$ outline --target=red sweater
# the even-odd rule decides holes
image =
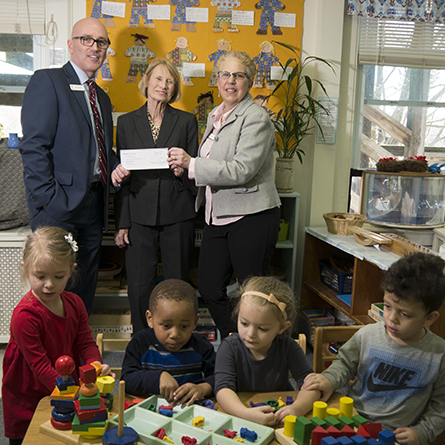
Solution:
[[[55,387],[55,379],[60,376],[55,368],[55,361],[62,355],[69,355],[75,360],[76,368],[71,377],[78,383],[78,366],[96,361],[101,361],[101,357],[88,325],[88,317],[83,301],[75,294],[63,291],[61,295],[64,305],[65,313],[64,317],[57,316],[45,307],[30,291],[21,300],[13,312],[10,326],[11,336],[4,355],[3,368],[2,396],[5,431],[5,436],[14,439],[23,439],[37,405],[42,398],[51,394]]]

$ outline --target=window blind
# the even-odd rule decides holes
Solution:
[[[45,34],[45,0],[0,0],[0,33],[9,34]]]
[[[414,68],[423,68],[438,69],[445,68],[445,25],[440,23],[429,23],[417,21],[401,21],[360,17],[360,31],[358,60],[360,64],[402,66]]]

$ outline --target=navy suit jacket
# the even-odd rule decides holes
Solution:
[[[85,223],[89,216],[87,212],[90,186],[93,180],[96,151],[96,134],[92,122],[84,91],[76,73],[69,61],[62,68],[37,70],[31,78],[24,94],[22,105],[22,121],[23,137],[18,146],[22,155],[27,201],[31,219],[40,212],[46,212],[52,221],[78,223]],[[113,140],[112,108],[109,97],[101,88],[97,87],[97,98],[101,109],[107,153],[108,177],[105,199],[105,225],[107,225],[107,212],[111,173],[118,163],[118,159],[112,150]]]

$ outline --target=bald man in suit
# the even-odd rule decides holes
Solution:
[[[104,62],[109,42],[106,28],[98,19],[86,18],[75,23],[67,46],[72,59],[61,68],[37,70],[31,78],[23,97],[21,118],[23,133],[19,146],[23,161],[24,177],[31,227],[34,231],[39,226],[58,226],[72,233],[79,246],[77,261],[80,278],[67,288],[82,297],[89,314],[92,309],[99,265],[103,227],[107,228],[108,200],[111,183],[116,186],[129,174],[120,165],[118,159],[112,150],[113,140],[112,107],[109,97],[98,85],[92,84],[93,99],[90,99],[90,88],[87,82],[94,79],[97,71]]]

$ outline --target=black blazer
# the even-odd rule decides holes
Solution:
[[[170,169],[161,169],[157,170],[133,170],[129,179],[115,195],[115,206],[116,228],[130,228],[132,222],[150,226],[171,224],[194,218],[196,214],[194,208],[194,181],[189,180],[185,171],[182,178],[176,178]],[[193,114],[179,110],[167,104],[156,145],[154,142],[147,116],[146,103],[141,108],[119,117],[117,125],[117,142],[118,156],[121,149],[180,147],[193,157],[196,157],[198,148],[198,127],[196,118]]]

